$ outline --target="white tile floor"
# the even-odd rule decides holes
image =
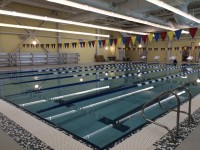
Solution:
[[[90,148],[83,144],[75,140],[69,136],[46,124],[33,117],[19,109],[13,106],[2,100],[0,100],[0,107],[1,113],[5,115],[11,120],[12,120],[35,136],[42,141],[48,145],[52,148],[58,150],[74,150],[86,150],[90,149]]]

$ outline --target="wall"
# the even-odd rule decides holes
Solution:
[[[47,44],[54,44],[58,43],[58,35],[57,33],[38,31],[35,32],[22,29],[7,28],[1,27],[0,30],[0,52],[15,52],[20,46],[20,52],[33,53],[38,53],[45,52],[45,50],[41,48],[31,48],[23,47],[22,44],[32,44],[33,41],[35,41],[34,37],[31,37],[27,40],[25,39],[29,37],[28,34],[34,33],[36,38],[40,43]],[[115,53],[115,46],[109,46],[109,50],[105,50],[105,48],[100,48],[96,45],[95,47],[91,47],[81,48],[80,47],[74,48],[64,48],[59,49],[50,47],[46,49],[50,52],[65,52],[80,53],[80,63],[90,63],[95,61],[94,57],[96,52],[100,55],[104,55],[105,59],[109,56],[115,55],[117,57],[118,55],[117,50]],[[23,12],[33,14],[44,15],[42,16],[60,17],[53,15],[54,16],[49,15],[54,13],[50,10],[38,8],[25,5],[11,4],[8,9],[15,10],[19,12]],[[41,21],[21,18],[17,18],[6,16],[0,15],[0,22],[3,23],[16,24],[20,24],[28,26],[38,26],[43,22]],[[60,43],[68,43],[84,41],[90,41],[97,40],[97,37],[91,36],[86,36],[69,34],[65,34],[61,33],[60,36],[61,38]],[[96,29],[82,27],[70,25],[60,25],[59,24],[59,29],[66,30],[83,32],[92,33],[97,33]],[[114,37],[121,37],[120,33],[113,32],[107,31],[101,31],[101,29],[99,34],[108,34]],[[56,23],[46,22],[41,27],[48,28],[52,28],[56,29],[58,26]],[[59,14],[62,16],[64,14]]]
[[[142,49],[145,48],[147,49],[147,61],[150,62],[156,62],[153,58],[156,56],[160,56],[159,62],[161,62],[165,63],[169,61],[169,57],[167,56],[176,56],[178,62],[181,63],[182,63],[182,47],[188,46],[186,47],[192,47],[192,50],[190,50],[190,55],[194,57],[194,61],[192,62],[198,62],[199,60],[199,54],[200,50],[195,49],[196,46],[199,46],[200,40],[199,36],[197,35],[200,35],[199,30],[195,39],[193,39],[189,36],[191,35],[183,35],[180,40],[178,40],[175,38],[170,42],[167,38],[163,43],[163,41],[159,39],[156,43],[154,39],[152,42],[153,43],[148,43],[146,44],[142,43]],[[138,61],[140,60],[139,55],[140,52],[140,58],[142,55],[142,51],[144,50],[138,50],[139,45],[137,42],[135,45],[131,45],[128,47],[131,47],[131,51],[130,49],[126,51],[126,57],[132,58],[130,59],[134,61]],[[168,49],[170,46],[170,44],[173,49],[170,51],[168,51]],[[179,47],[179,50],[175,51],[174,49],[175,47]],[[155,51],[154,48],[158,48],[158,51]],[[152,48],[151,52],[150,50],[149,52],[148,48]],[[165,48],[166,49],[162,51],[161,48]],[[137,49],[135,50],[132,49]]]

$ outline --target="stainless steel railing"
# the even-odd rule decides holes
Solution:
[[[183,86],[184,87],[179,87],[174,89],[171,91],[166,91],[160,94],[160,95],[153,99],[145,103],[142,108],[142,114],[143,118],[147,121],[163,128],[167,130],[169,133],[173,142],[177,141],[174,139],[177,137],[179,137],[179,129],[180,113],[183,113],[188,115],[188,124],[189,126],[191,122],[194,123],[194,119],[191,114],[191,105],[192,97],[191,93],[187,88]],[[166,126],[150,119],[145,115],[145,109],[153,103],[158,103],[161,108],[170,111],[175,111],[177,112],[176,123],[176,136],[174,136],[173,132]],[[180,110],[180,106],[181,102],[180,98],[178,94],[176,94],[176,91],[180,91],[183,90],[189,93],[189,101],[188,112],[182,111]],[[167,108],[165,107],[161,104],[163,96],[171,95],[169,94],[173,95],[173,96],[177,102],[176,108]]]

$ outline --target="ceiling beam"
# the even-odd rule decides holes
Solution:
[[[4,7],[13,2],[10,0],[4,0],[0,3],[0,7]]]

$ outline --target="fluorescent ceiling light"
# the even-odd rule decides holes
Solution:
[[[163,2],[164,1],[156,0],[145,0],[156,5],[163,8],[175,13],[182,16],[195,22],[200,23],[200,20],[197,18],[182,11],[168,4]]]
[[[80,9],[87,11],[88,11],[104,15],[117,18],[127,20],[129,21],[143,24],[156,27],[158,28],[167,29],[165,30],[170,30],[174,31],[176,29],[169,27],[165,26],[154,23],[139,19],[123,15],[109,11],[104,10],[97,8],[82,4],[81,4],[74,2],[66,0],[45,0],[47,1],[59,4],[68,6]]]
[[[182,34],[189,34],[189,31],[182,30]]]
[[[0,27],[16,28],[23,29],[33,30],[44,31],[55,32],[59,33],[57,32],[61,33],[74,34],[82,35],[93,36],[104,37],[108,38],[111,36],[107,35],[99,34],[87,33],[83,32],[71,31],[64,30],[54,29],[46,28],[38,27],[28,26],[18,25],[10,24],[0,23]]]
[[[0,14],[2,15],[6,15],[10,16],[26,18],[31,19],[46,21],[51,22],[67,24],[80,26],[94,28],[99,29],[112,31],[121,32],[132,34],[147,35],[147,33],[131,31],[130,30],[126,30],[115,28],[108,27],[96,25],[91,24],[83,23],[67,20],[53,18],[45,16],[41,16],[29,14],[16,12],[14,11],[0,10]]]

